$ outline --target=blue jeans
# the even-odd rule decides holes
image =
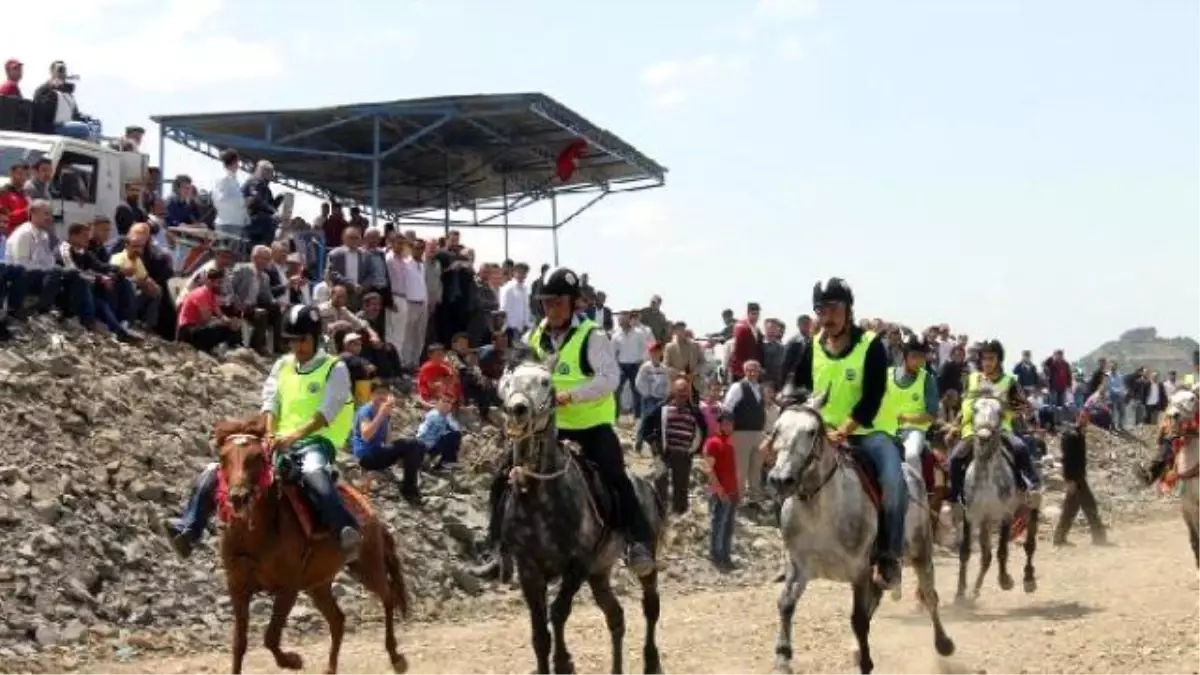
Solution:
[[[1111,405],[1113,420],[1113,425],[1118,429],[1124,429],[1125,425],[1126,409],[1126,398],[1122,395],[1110,394]]]
[[[61,288],[63,284],[63,270],[59,268],[40,269],[36,268],[16,268],[22,271],[15,276],[8,286],[8,305],[10,313],[15,313],[21,311],[25,296],[32,292],[38,293],[39,300],[35,310],[40,313],[48,313],[54,308]]]
[[[639,417],[635,433],[635,447],[639,448],[646,439],[643,430],[646,418],[650,412],[662,405],[663,399],[647,396],[640,399],[641,407],[638,409]]]
[[[85,140],[91,140],[98,135],[89,123],[80,121],[69,121],[55,126],[55,133],[62,136]]]
[[[868,434],[850,437],[851,446],[872,465],[881,487],[882,529],[877,547],[881,555],[889,557],[896,561],[902,560],[905,536],[905,518],[908,500],[907,485],[903,478],[901,467],[901,451],[891,437],[884,433],[876,431]]]
[[[215,511],[216,505],[215,498],[217,483],[217,472],[219,465],[216,461],[207,465],[196,478],[188,500],[180,517],[174,527],[175,533],[184,535],[194,543],[199,542],[203,535],[208,522]]]
[[[110,303],[109,295],[103,287],[98,285],[92,285],[89,295],[93,304],[94,318],[99,319],[112,333],[123,337],[128,335],[128,331],[123,327],[117,314]]]
[[[723,501],[714,495],[709,495],[710,539],[710,557],[713,562],[720,563],[731,563],[731,551],[735,520],[735,515],[738,502],[736,496],[727,501]]]

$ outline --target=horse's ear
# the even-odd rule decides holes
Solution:
[[[238,432],[242,424],[242,420],[224,420],[217,423],[214,427],[214,439],[216,447],[220,449],[228,438]]]

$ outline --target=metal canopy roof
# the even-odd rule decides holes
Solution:
[[[381,216],[409,220],[422,212],[451,209],[503,209],[501,213],[466,224],[481,225],[541,199],[552,195],[593,193],[597,196],[579,211],[610,193],[659,187],[664,184],[666,169],[609,131],[598,127],[543,93],[443,97],[350,105],[323,109],[153,116],[162,127],[162,136],[215,158],[221,149],[236,149],[248,165],[264,159],[273,163],[281,183],[319,197],[359,204]],[[565,183],[555,176],[557,159],[578,138],[588,142],[575,171]],[[558,228],[577,213],[545,226]]]

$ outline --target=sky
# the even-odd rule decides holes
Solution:
[[[216,163],[172,143],[161,160],[151,114],[294,108],[441,95],[541,91],[615,133],[669,169],[665,188],[609,198],[560,231],[561,262],[589,275],[615,308],[642,306],[657,292],[667,313],[703,331],[718,329],[720,311],[755,301],[790,324],[809,308],[813,281],[838,274],[853,285],[858,316],[882,316],[918,328],[941,321],[975,338],[1000,337],[1009,347],[1043,354],[1060,347],[1076,357],[1133,326],[1154,325],[1165,335],[1196,335],[1200,326],[1200,5],[1193,0],[905,0],[638,1],[446,0],[337,3],[309,0],[58,0],[51,22],[36,2],[6,8],[5,25],[29,25],[31,30],[6,31],[2,57],[24,60],[28,96],[56,58],[81,76],[76,94],[82,110],[103,120],[110,134],[133,122],[148,127],[144,148],[169,176],[187,172],[203,187],[220,174]],[[535,265],[552,260],[549,233],[512,232],[509,256]],[[485,261],[504,258],[503,237],[498,231],[466,230],[463,237]],[[300,198],[297,215],[315,216],[316,201]]]

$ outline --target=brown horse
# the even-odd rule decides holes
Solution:
[[[313,527],[308,508],[294,488],[274,478],[271,459],[265,447],[266,427],[261,417],[220,422],[215,429],[216,443],[220,449],[219,508],[224,524],[220,545],[234,617],[232,673],[240,673],[246,649],[251,596],[260,591],[273,595],[273,612],[263,640],[281,669],[298,670],[304,666],[300,654],[281,650],[282,631],[300,592],[305,592],[325,619],[332,635],[326,673],[336,673],[344,629],[344,616],[332,592],[332,583],[344,563],[337,539]],[[398,651],[394,628],[394,608],[398,606],[403,617],[408,617],[408,597],[394,538],[373,513],[366,499],[347,485],[339,484],[340,494],[359,521],[362,537],[360,557],[346,569],[382,602],[385,616],[385,646],[395,673],[407,671],[406,658]]]

